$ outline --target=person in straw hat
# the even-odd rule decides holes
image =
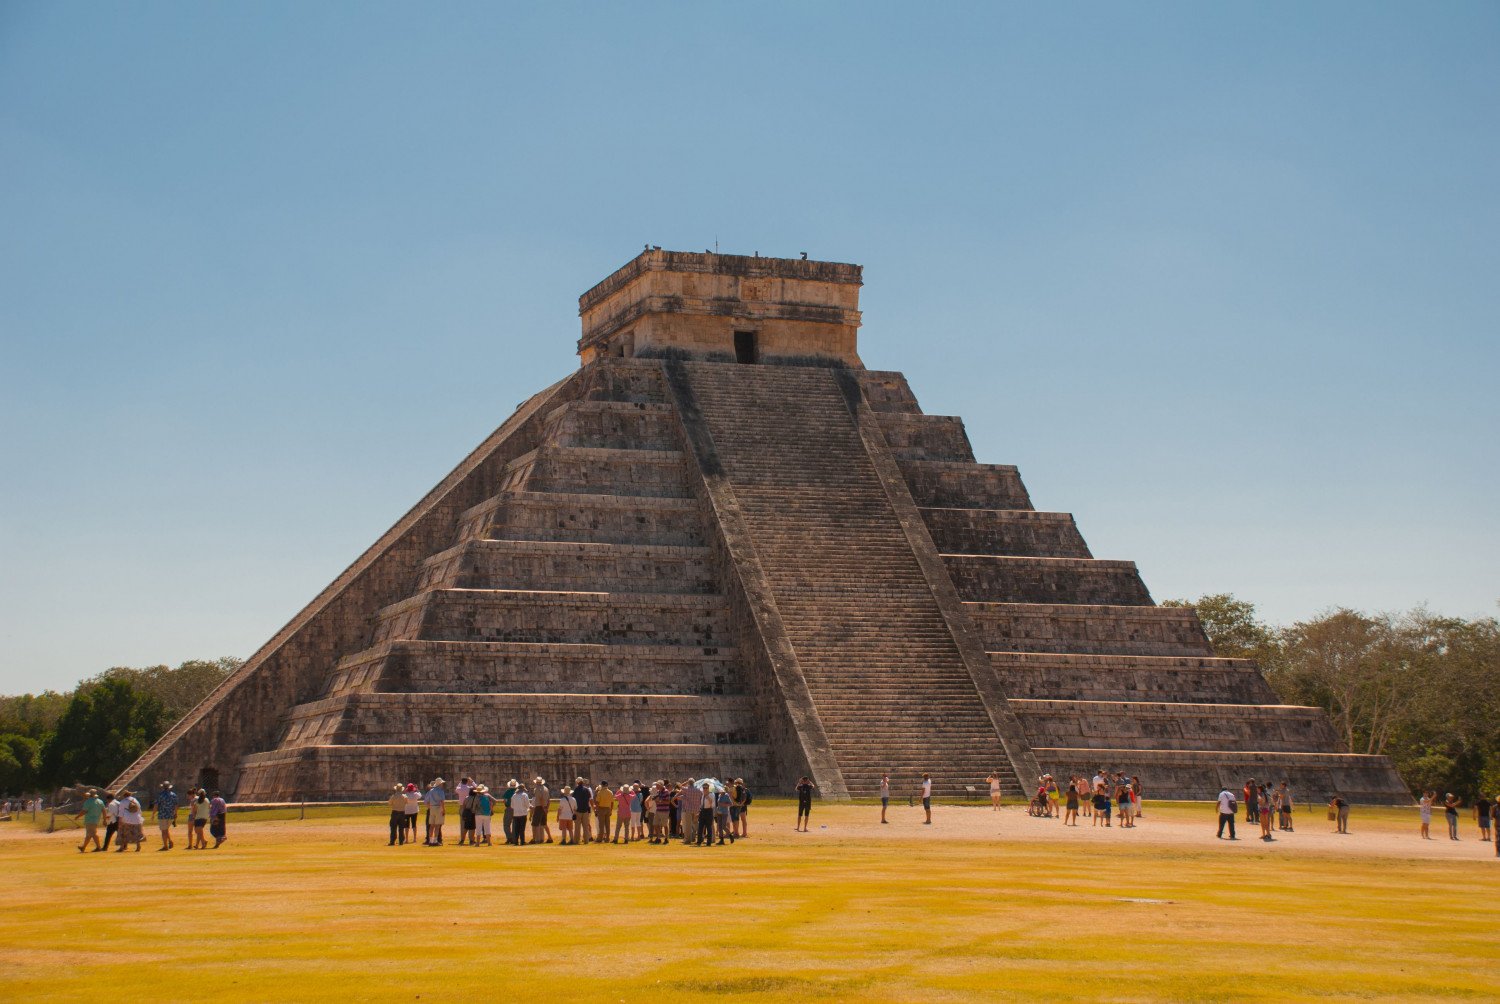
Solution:
[[[120,793],[120,804],[118,842],[117,852],[124,852],[129,845],[134,845],[136,852],[140,851],[143,840],[143,827],[144,817],[142,807],[132,790],[126,789]]]
[[[162,841],[159,851],[168,851],[175,845],[170,831],[176,825],[179,800],[171,781],[162,781],[155,802],[155,811]]]
[[[487,846],[492,845],[491,828],[494,803],[494,799],[486,785],[481,783],[476,785],[470,797],[473,801],[474,834],[470,846],[478,846],[481,842]]]
[[[424,799],[427,806],[427,846],[441,846],[443,842],[442,828],[444,824],[445,804],[446,800],[445,779],[438,777],[430,783]]]
[[[405,786],[397,782],[388,800],[390,812],[389,825],[390,830],[388,846],[402,845],[406,844],[406,805]]]
[[[88,844],[92,842],[96,852],[104,850],[99,838],[98,829],[105,812],[105,804],[99,797],[95,790],[91,789],[87,791],[78,813],[74,814],[74,819],[83,818],[85,830],[84,841],[77,847],[80,853],[86,852]]]

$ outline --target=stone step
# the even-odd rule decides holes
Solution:
[[[964,607],[988,650],[1129,655],[1212,656],[1212,650],[1192,608],[1104,605],[964,602]]]
[[[937,549],[944,554],[999,555],[1072,558],[1087,558],[1092,556],[1071,514],[1030,510],[1008,510],[925,507],[920,512]]]
[[[1148,700],[1193,703],[1261,704],[1275,703],[1275,695],[1252,660],[1198,656],[1188,657],[1071,654],[994,651],[987,653],[994,670],[1011,699],[1114,700]]]
[[[718,591],[708,548],[634,544],[477,540],[464,542],[424,561],[418,589],[449,588],[483,589],[496,588],[649,593],[714,593]]]
[[[507,466],[500,485],[500,491],[516,490],[673,498],[688,498],[684,457],[680,451],[607,449],[545,445],[518,458]]]
[[[1065,603],[1107,605],[1149,606],[1153,603],[1134,562],[1078,558],[992,556],[943,554],[943,560],[960,598],[965,600],[1011,603]]]
[[[413,638],[454,641],[497,641],[718,646],[734,644],[726,599],[716,596],[655,594],[563,592],[535,590],[478,590],[446,589],[424,593],[380,611],[374,642]]]
[[[1310,752],[1338,748],[1339,742],[1322,708],[1284,705],[1250,705],[1135,701],[1119,702],[1011,699],[1011,708],[1019,717],[1033,746],[1072,748],[1098,746],[1120,749]]]
[[[768,773],[769,747],[755,744],[414,744],[309,746],[254,754],[244,759],[235,800],[242,802],[298,800],[382,800],[396,781],[425,784],[438,776],[452,783],[466,775],[496,788],[509,778],[543,777],[551,783],[554,796],[562,784],[582,775],[596,783],[691,777],[745,777],[751,784]],[[370,778],[390,779],[373,785]]]
[[[974,462],[974,455],[961,418],[954,416],[944,416],[905,412],[890,412],[878,414],[878,421],[893,455],[901,460],[929,460],[955,462]]]
[[[566,744],[739,743],[758,742],[754,699],[745,696],[617,695],[562,693],[373,693],[324,698],[292,709],[280,746],[287,748],[322,745],[379,745],[425,739],[447,743],[477,744],[546,742]]]
[[[878,371],[864,370],[858,372],[858,379],[872,409],[882,415],[894,412],[920,414],[919,405],[904,375],[895,371]]]
[[[1335,792],[1354,802],[1411,805],[1410,794],[1391,788],[1391,763],[1388,757],[1330,753],[1292,753],[1284,752],[1148,750],[1105,748],[1033,748],[1041,768],[1061,778],[1076,774],[1090,776],[1100,767],[1141,777],[1147,809],[1152,798],[1212,800],[1223,786],[1237,792],[1251,776],[1262,781],[1290,781],[1295,800],[1306,810],[1318,811]]]
[[[898,463],[918,507],[964,508],[1000,510],[1030,510],[1034,506],[1015,466],[917,460],[903,460]]]
[[[681,450],[680,427],[672,408],[665,404],[606,401],[575,401],[559,407],[549,414],[546,424],[547,441],[552,445],[566,447],[672,451]]]
[[[353,692],[471,692],[475,691],[621,693],[737,694],[746,690],[736,648],[637,644],[637,645],[402,640],[371,648],[340,661],[329,687],[329,695]]]
[[[682,546],[702,546],[705,541],[701,511],[696,499],[622,495],[511,491],[500,494],[466,511],[460,518],[459,540],[491,538],[522,540],[544,540]]]

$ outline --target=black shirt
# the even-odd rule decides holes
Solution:
[[[591,797],[591,790],[585,785],[580,785],[574,789],[573,794],[578,812],[588,812],[590,807]]]
[[[809,782],[803,782],[796,786],[799,802],[810,802],[812,797],[813,785]]]

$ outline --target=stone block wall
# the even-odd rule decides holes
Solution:
[[[957,417],[928,415],[917,413],[889,412],[878,414],[879,424],[892,454],[900,460],[958,461],[972,464],[974,456],[962,419]]]
[[[1011,699],[1053,699],[1088,701],[1126,701],[1147,700],[1189,703],[1276,704],[1277,699],[1252,660],[1205,657],[1172,657],[1004,652],[990,652],[990,661]]]
[[[707,549],[669,546],[499,540],[467,541],[426,561],[418,588],[505,589],[709,594],[717,591],[714,571],[709,565]]]
[[[1081,604],[985,603],[971,602],[964,604],[989,651],[1182,656],[1207,656],[1213,653],[1192,608],[1093,605]]]
[[[898,463],[917,506],[994,509],[1033,509],[1030,498],[1015,466],[912,460]]]
[[[1012,699],[1012,704],[1034,745],[1046,747],[1087,747],[1119,749],[1300,752],[1334,747],[1338,743],[1323,709],[1275,705],[1267,706],[1149,702],[1110,702]]]
[[[921,513],[937,549],[946,555],[998,555],[1067,558],[1088,558],[1092,556],[1071,514],[1025,510],[1007,510],[948,508],[923,508]]]
[[[506,492],[464,512],[459,539],[503,538],[513,540],[577,541],[684,546],[702,546],[705,541],[696,501],[690,499],[533,492]]]
[[[944,556],[944,562],[961,599],[1009,603],[1056,603],[1149,606],[1152,600],[1133,562],[1091,559],[1051,558],[950,554]]]

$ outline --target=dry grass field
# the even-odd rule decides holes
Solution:
[[[1356,809],[1350,836],[1334,836],[1318,812],[1275,843],[1215,841],[1211,806],[1155,804],[1136,830],[1068,829],[1013,808],[939,806],[933,827],[920,826],[920,811],[901,804],[884,827],[870,806],[817,806],[811,834],[793,833],[791,806],[762,799],[755,804],[752,838],[730,847],[591,846],[388,848],[379,810],[346,809],[289,819],[232,817],[231,839],[221,851],[157,852],[132,853],[78,855],[75,833],[44,834],[25,823],[0,823],[0,866],[8,877],[6,910],[0,911],[0,972],[12,1000],[201,999],[219,1001],[542,999],[574,1001],[827,999],[864,1001],[1075,1000],[1500,999],[1500,863],[1466,818],[1462,842],[1418,840],[1414,811]]]

